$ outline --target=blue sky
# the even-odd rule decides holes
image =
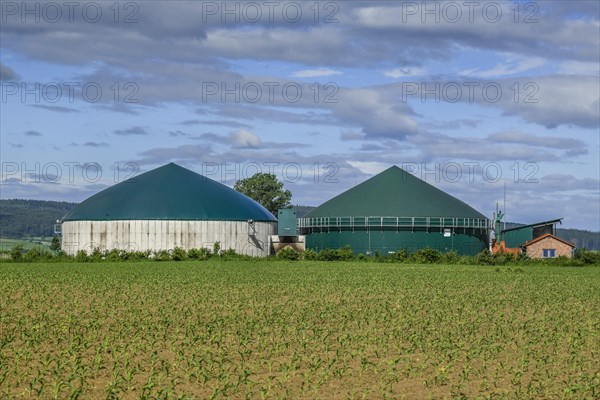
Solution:
[[[315,206],[395,164],[405,168],[490,216],[507,191],[507,220],[529,223],[564,216],[563,226],[600,231],[600,13],[597,1],[480,2],[474,7],[465,2],[229,2],[226,10],[223,2],[118,2],[118,15],[113,2],[80,2],[70,11],[62,2],[2,2],[0,36],[1,122],[1,197],[80,201],[114,183],[172,161],[229,185],[257,171],[276,173],[293,193],[293,203]]]

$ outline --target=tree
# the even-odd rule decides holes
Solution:
[[[290,202],[292,195],[289,190],[284,190],[283,183],[279,182],[274,174],[258,173],[251,177],[237,181],[234,186],[234,189],[258,202],[276,216],[278,209],[290,206]]]
[[[51,244],[50,245],[50,249],[54,251],[55,252],[57,252],[61,250],[61,242],[59,237],[55,235],[52,240]]]

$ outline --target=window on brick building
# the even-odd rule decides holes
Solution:
[[[555,258],[556,256],[556,249],[543,249],[543,258]]]

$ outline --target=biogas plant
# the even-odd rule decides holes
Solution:
[[[82,249],[89,253],[95,249],[104,250],[117,249],[143,251],[171,250],[178,247],[188,250],[192,248],[212,248],[217,241],[222,250],[231,249],[242,255],[266,256],[287,245],[316,250],[341,248],[349,245],[356,253],[371,254],[385,254],[403,249],[410,252],[427,247],[445,252],[454,251],[462,255],[475,255],[488,247],[492,222],[484,215],[460,200],[438,189],[396,166],[390,168],[329,200],[301,217],[292,209],[279,210],[279,222],[267,209],[248,197],[220,183],[175,164],[171,163],[117,184],[94,195],[81,203],[64,216],[61,222],[62,248],[71,255]]]
[[[64,216],[62,222],[62,249],[69,254],[74,254],[81,249],[89,253],[96,248],[102,251],[113,249],[144,251],[170,250],[178,247],[188,250],[192,248],[212,248],[217,241],[222,249],[234,249],[237,253],[255,256],[266,256],[270,254],[269,239],[277,231],[277,220],[267,209],[248,197],[222,184],[175,164],[171,163],[117,184],[94,195],[81,203]]]
[[[306,247],[316,250],[327,248],[339,248],[349,245],[354,251],[365,254],[379,253],[384,254],[402,249],[412,252],[425,247],[433,248],[443,252],[454,251],[462,255],[474,255],[488,247],[490,222],[485,216],[465,203],[427,183],[398,167],[394,166],[324,203],[298,220],[298,226],[302,234],[306,235]]]

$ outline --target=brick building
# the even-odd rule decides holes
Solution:
[[[531,258],[553,258],[561,256],[564,256],[568,258],[572,258],[573,252],[575,246],[570,243],[551,234],[545,234],[527,242],[523,246],[527,255]]]

